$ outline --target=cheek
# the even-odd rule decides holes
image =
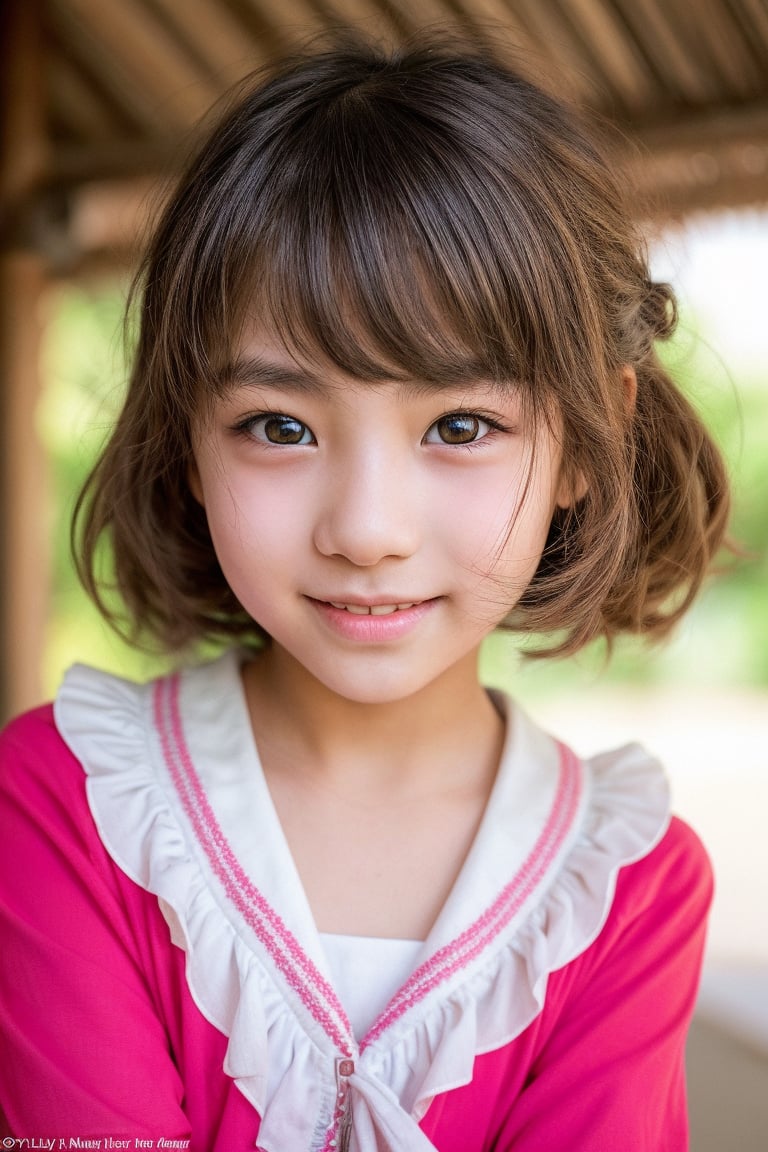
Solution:
[[[251,582],[260,569],[279,562],[280,556],[288,550],[294,533],[295,518],[291,514],[290,501],[280,487],[257,486],[236,475],[225,478],[217,478],[212,482],[204,483],[205,509],[212,540],[224,574],[233,587],[239,573],[246,572]]]
[[[554,506],[550,485],[533,476],[526,492],[526,473],[521,469],[511,483],[507,474],[476,479],[471,477],[453,493],[445,508],[444,529],[451,537],[454,553],[479,574],[495,573],[508,564],[525,564],[528,559],[537,561],[545,544]]]
[[[274,623],[270,610],[276,589],[288,587],[290,574],[297,566],[291,562],[290,531],[284,521],[268,503],[238,500],[232,493],[207,500],[206,509],[211,537],[221,570],[232,592],[249,616],[270,633]]]

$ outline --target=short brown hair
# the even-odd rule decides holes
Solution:
[[[665,634],[692,600],[724,533],[728,488],[720,455],[696,413],[664,371],[654,345],[675,327],[675,303],[670,287],[653,282],[619,179],[575,114],[491,56],[431,42],[388,53],[353,43],[287,60],[268,76],[252,78],[190,164],[163,214],[137,281],[140,319],[137,350],[124,410],[79,499],[74,528],[78,569],[85,586],[109,618],[95,564],[98,542],[107,535],[131,638],[152,637],[171,650],[211,637],[254,638],[260,631],[234,598],[217,563],[203,511],[187,487],[192,422],[225,380],[233,345],[246,319],[257,317],[301,355],[322,357],[359,379],[416,378],[438,385],[476,374],[515,385],[536,420],[558,412],[565,466],[586,482],[586,496],[556,516],[539,570],[508,622],[515,629],[551,636],[550,652],[573,652],[593,638],[628,631],[655,637]],[[637,402],[630,411],[620,377],[626,364],[637,372]]]

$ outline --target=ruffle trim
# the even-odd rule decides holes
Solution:
[[[324,1148],[336,1094],[334,1055],[324,1037],[310,1034],[269,969],[255,953],[214,892],[157,773],[151,742],[151,685],[141,686],[77,665],[67,675],[55,705],[57,728],[86,771],[89,804],[103,844],[119,868],[138,885],[157,896],[175,943],[185,950],[188,988],[203,1016],[229,1039],[224,1068],[261,1117],[258,1147],[266,1152],[318,1152]],[[434,1147],[418,1126],[434,1097],[471,1082],[475,1056],[499,1049],[521,1034],[542,1011],[549,975],[581,955],[598,936],[609,915],[619,869],[647,855],[663,837],[669,822],[669,792],[660,766],[635,744],[585,762],[590,792],[577,834],[566,860],[531,913],[509,933],[500,932],[483,961],[439,995],[431,996],[355,1054],[355,1070],[350,1079],[355,1152],[427,1152]]]

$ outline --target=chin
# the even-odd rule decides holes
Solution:
[[[327,691],[348,702],[364,705],[392,704],[412,697],[438,677],[427,676],[421,677],[410,672],[404,674],[402,669],[388,667],[382,662],[374,661],[364,669],[352,669],[346,674],[339,674],[338,670],[329,671],[325,675],[321,669],[306,669]]]
[[[351,703],[363,705],[384,705],[397,703],[413,696],[425,685],[405,683],[401,680],[391,684],[384,680],[380,680],[375,683],[369,683],[361,678],[352,683],[324,682],[324,686],[335,695]]]

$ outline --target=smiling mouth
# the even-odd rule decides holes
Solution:
[[[329,601],[332,607],[357,615],[366,615],[383,616],[392,614],[397,611],[401,611],[409,609],[421,602],[412,602],[392,604],[367,605],[351,604],[347,604]]]

